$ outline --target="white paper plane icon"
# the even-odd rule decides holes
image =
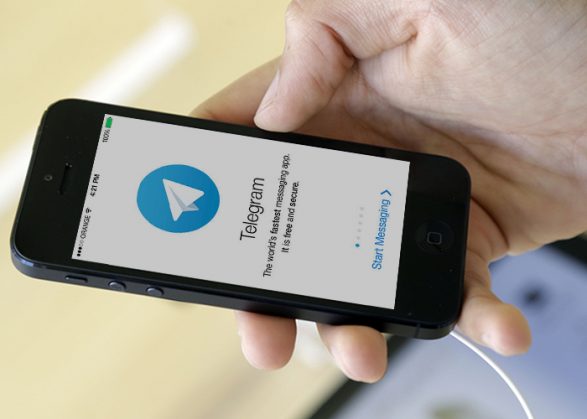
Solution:
[[[194,203],[205,194],[203,191],[163,178],[163,182],[173,220],[177,221],[183,212],[190,211],[198,211],[198,207]]]

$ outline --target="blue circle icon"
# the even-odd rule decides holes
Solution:
[[[210,222],[218,211],[220,198],[218,190],[215,184],[207,174],[193,167],[185,165],[167,165],[150,172],[140,183],[137,196],[137,204],[141,213],[148,222],[159,229],[169,232],[180,233],[198,230]]]

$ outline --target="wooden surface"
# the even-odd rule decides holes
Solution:
[[[116,1],[84,2],[69,0],[46,2],[0,2],[0,90],[2,94],[0,134],[0,204],[1,269],[0,296],[0,418],[57,418],[61,419],[120,418],[301,418],[342,378],[309,336],[289,366],[275,373],[254,371],[242,358],[231,311],[35,280],[20,275],[10,263],[8,239],[17,200],[18,176],[8,169],[28,143],[46,105],[60,98],[76,95],[166,15],[179,16],[193,28],[191,44],[183,54],[166,63],[167,69],[125,99],[126,104],[174,113],[188,113],[195,105],[242,74],[280,53],[283,41],[283,16],[286,0],[232,0]],[[311,346],[319,352],[303,355],[304,347]]]

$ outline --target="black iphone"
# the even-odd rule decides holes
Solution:
[[[455,324],[461,309],[470,189],[469,176],[461,164],[447,158],[290,133],[273,133],[254,128],[86,101],[70,99],[51,104],[42,118],[10,242],[15,265],[26,275],[63,282],[334,324],[360,324],[408,337],[437,338],[447,334]]]

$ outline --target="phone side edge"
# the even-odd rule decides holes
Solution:
[[[37,158],[39,143],[46,123],[49,107],[44,112],[36,132],[35,139],[32,146],[32,150],[25,178],[22,184],[22,188],[9,239],[9,243],[13,265],[20,271],[24,273],[21,267],[28,267],[32,261],[30,261],[22,254],[18,248],[16,239],[18,227],[27,193],[28,187],[32,174],[34,165]]]

